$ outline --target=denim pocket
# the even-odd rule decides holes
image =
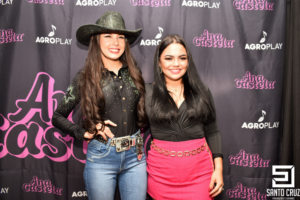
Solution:
[[[110,145],[102,143],[103,142],[99,142],[99,141],[94,139],[94,140],[91,141],[88,146],[87,157],[90,158],[100,158],[106,156],[110,151]]]

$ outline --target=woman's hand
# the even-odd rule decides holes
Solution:
[[[97,135],[101,135],[106,141],[107,139],[107,137],[112,138],[114,137],[114,135],[110,130],[108,126],[105,126],[103,130],[101,130],[102,126],[101,122],[100,124],[99,122],[96,126],[97,130],[98,130],[96,134],[92,134],[88,132],[86,132],[85,131],[84,138],[88,139],[87,143]],[[105,125],[117,126],[118,125],[114,123],[109,120],[106,120],[104,121]]]
[[[212,197],[214,197],[220,194],[223,190],[224,185],[223,178],[223,167],[222,158],[214,158],[215,168],[212,174],[211,181],[209,187],[209,191],[210,191],[209,195]]]

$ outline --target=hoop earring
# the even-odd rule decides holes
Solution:
[[[162,69],[160,65],[159,67],[160,69],[160,73],[162,73]]]

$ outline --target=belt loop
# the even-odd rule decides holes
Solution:
[[[111,146],[115,146],[116,141],[115,138],[112,138],[111,142]]]
[[[131,139],[131,146],[135,146],[136,144],[136,138],[137,137]]]
[[[112,138],[109,138],[107,135],[106,137],[108,138],[106,146],[106,149],[110,147]]]

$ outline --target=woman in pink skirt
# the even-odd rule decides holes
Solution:
[[[198,74],[190,52],[183,38],[177,35],[168,35],[161,42],[156,51],[154,65],[154,84],[146,84],[146,109],[149,119],[151,132],[153,139],[150,150],[148,153],[147,168],[148,174],[148,192],[153,199],[160,200],[206,200],[211,199],[222,192],[224,186],[222,173],[223,169],[222,159],[221,140],[216,121],[216,115],[212,96],[209,89],[201,80]]]

